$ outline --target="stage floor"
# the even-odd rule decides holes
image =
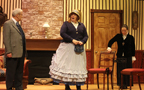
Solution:
[[[28,84],[27,89],[24,90],[64,90],[65,88],[65,86],[63,85],[54,85],[50,84],[48,85],[29,85]],[[91,84],[90,83],[89,88],[88,90],[103,90],[103,86],[104,85],[100,84],[100,89],[98,89],[96,84]],[[6,90],[6,85],[4,84],[0,84],[0,90]],[[132,90],[139,90],[139,88],[138,84],[134,84],[134,87],[133,85]],[[113,90],[121,90],[119,88],[115,83],[114,85],[114,89]],[[71,90],[76,90],[76,86],[70,86],[71,88]],[[82,88],[82,90],[86,90],[86,85],[84,85],[80,88]],[[144,84],[141,84],[142,89],[144,89]],[[111,87],[111,85],[109,89],[110,90],[112,90]],[[123,89],[125,90],[129,90],[129,86],[128,89]],[[107,90],[107,89],[108,88],[104,89]],[[106,85],[105,87],[107,87]]]

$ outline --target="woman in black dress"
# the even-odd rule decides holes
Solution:
[[[117,42],[118,47],[117,54],[117,61],[118,59],[117,68],[117,85],[120,86],[121,82],[121,76],[120,71],[125,68],[132,68],[132,63],[136,60],[135,55],[135,48],[134,37],[131,35],[129,35],[128,30],[128,26],[125,24],[124,24],[121,29],[121,34],[118,34],[111,39],[108,44],[108,49],[107,47],[108,52],[111,52],[112,51],[111,47],[114,42]],[[124,79],[123,82],[124,80],[123,85],[124,83],[123,87],[124,89],[128,88],[126,87],[129,86],[129,78],[131,78],[127,75],[125,75],[123,79]],[[123,62],[119,61],[121,59],[126,59],[125,62],[121,63]]]

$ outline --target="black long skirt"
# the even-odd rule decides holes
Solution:
[[[117,85],[120,86],[121,84],[121,74],[120,73],[123,69],[128,68],[132,68],[132,57],[118,57],[117,60]],[[124,75],[123,78],[123,86],[130,86],[130,76],[128,75]],[[133,84],[133,79],[132,81],[132,86]]]

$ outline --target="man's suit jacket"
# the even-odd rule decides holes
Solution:
[[[3,39],[5,46],[5,54],[12,53],[12,58],[18,58],[22,57],[23,53],[23,43],[21,33],[12,19],[9,20],[4,23],[3,30]]]
[[[110,46],[116,41],[118,45],[117,56],[120,57],[121,57],[123,52],[124,52],[124,56],[127,57],[135,56],[135,48],[134,37],[133,36],[128,34],[125,40],[123,40],[123,38],[122,34],[118,34],[115,36],[109,41],[108,46],[108,47],[112,47]]]

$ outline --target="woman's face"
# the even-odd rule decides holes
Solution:
[[[70,18],[72,22],[77,22],[77,15],[76,14],[72,14]]]
[[[121,31],[123,35],[127,35],[128,31],[125,27],[122,27]]]

